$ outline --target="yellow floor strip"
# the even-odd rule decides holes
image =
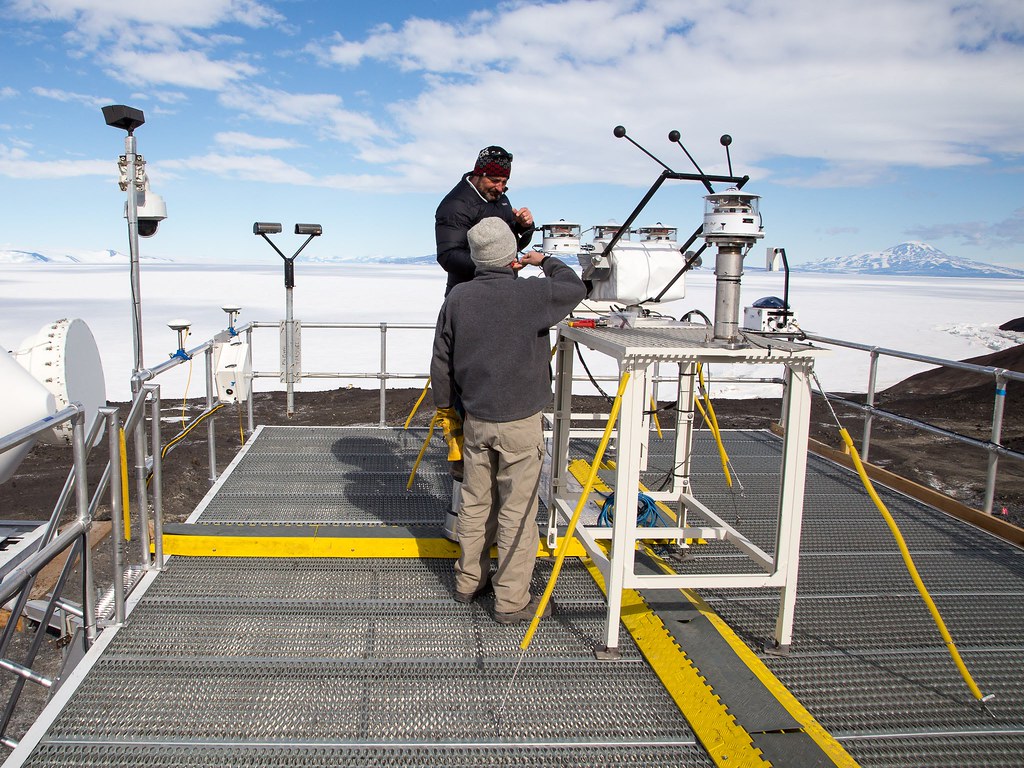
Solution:
[[[697,669],[676,644],[659,617],[647,608],[646,604],[635,590],[623,590],[621,619],[664,686],[679,708],[697,737],[717,766],[740,768],[770,766],[752,742],[750,735],[738,725]],[[585,564],[602,591],[606,589],[603,577],[591,560],[584,559]]]
[[[443,538],[375,537],[302,537],[164,534],[163,551],[166,555],[236,557],[271,557],[290,558],[313,557],[363,558],[458,558],[460,551],[458,545]],[[574,540],[570,545],[569,554],[576,557],[586,554],[581,544]],[[542,539],[538,549],[538,557],[551,557],[553,553]],[[492,550],[492,557],[496,557],[496,551]]]
[[[740,640],[726,623],[692,590],[681,590],[687,599],[708,619],[747,667],[800,725],[802,729],[837,766],[844,768],[857,768],[858,764],[846,751],[835,738],[820,725],[813,716],[800,702],[774,675],[748,646]]]
[[[749,745],[750,737],[734,720],[712,690],[712,681],[706,681],[670,636],[659,618],[649,610],[639,593],[633,590],[623,590],[622,620],[701,741],[719,766],[752,765],[768,765],[753,746],[748,747],[757,753],[756,762],[736,763],[736,757],[724,756],[726,750],[734,750],[741,746],[744,736]],[[857,764],[833,736],[824,729],[811,714],[732,630],[693,590],[685,589],[680,592],[707,618],[740,659],[780,704],[800,725],[802,729],[836,765],[845,768],[857,768]],[[570,470],[573,474],[590,471],[588,461],[578,460],[571,463]],[[600,572],[589,560],[585,560],[592,575],[604,592],[606,588]],[[675,573],[670,566],[648,550],[649,554],[665,572]],[[711,699],[705,698],[692,679],[693,674]],[[723,756],[721,761],[713,747],[716,743]],[[604,493],[612,491],[602,483],[600,490]],[[705,741],[704,731],[712,741]],[[712,712],[712,708],[720,710],[720,714]],[[732,729],[744,735],[733,734]]]

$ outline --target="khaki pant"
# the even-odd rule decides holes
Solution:
[[[492,579],[496,612],[511,613],[525,608],[531,597],[529,590],[538,548],[537,499],[544,449],[541,415],[537,414],[518,421],[498,423],[479,420],[467,414],[464,424],[464,450],[465,472],[462,490],[462,508],[457,519],[461,555],[456,565],[456,589],[461,592],[473,593],[483,585],[490,570],[490,547],[496,543],[498,552],[498,568]]]

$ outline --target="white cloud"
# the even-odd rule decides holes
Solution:
[[[160,26],[208,28],[230,20],[252,27],[260,27],[280,22],[284,17],[270,6],[250,0],[164,0],[160,2],[124,2],[120,0],[12,0],[11,8],[25,17],[41,20],[60,20],[87,27],[94,31],[107,31],[131,23]]]
[[[0,99],[4,99],[13,98],[19,95],[19,91],[16,89],[9,86],[5,86],[0,89]]]
[[[345,109],[341,97],[335,94],[323,93],[295,93],[249,84],[223,90],[219,97],[222,105],[248,115],[257,117],[270,122],[291,125],[314,125],[323,137],[359,145],[371,140],[387,138],[389,134],[370,117],[364,114]]]
[[[942,168],[985,164],[993,154],[1023,152],[1024,90],[1008,87],[1024,74],[1024,19],[1014,2],[957,3],[844,0],[823,4],[810,0],[725,4],[715,1],[572,0],[555,4],[517,4],[478,14],[459,24],[411,18],[399,28],[381,26],[361,40],[336,39],[324,56],[347,70],[373,59],[422,77],[421,93],[391,107],[397,134],[410,137],[405,145],[380,145],[363,156],[428,172],[423,157],[447,157],[448,174],[466,163],[451,150],[504,142],[533,148],[515,172],[529,184],[604,181],[610,176],[639,183],[652,169],[609,138],[612,126],[623,121],[634,136],[682,170],[689,163],[663,139],[669,128],[683,130],[688,147],[709,170],[724,171],[718,135],[727,132],[734,136],[733,155],[745,170],[780,157],[813,159],[825,168],[787,182],[812,186],[861,185],[880,181],[895,166]]]
[[[271,7],[249,0],[168,0],[158,3],[126,3],[119,0],[14,0],[10,7],[23,18],[44,21],[63,21],[71,26],[64,38],[77,54],[88,53],[96,56],[116,79],[128,83],[162,84],[217,90],[229,83],[255,74],[259,69],[242,57],[220,61],[212,54],[215,49],[245,42],[236,35],[203,35],[196,31],[232,22],[255,28],[283,22],[283,17]]]
[[[127,50],[110,52],[109,62],[112,67],[111,75],[126,82],[134,84],[141,82],[213,90],[220,90],[228,84],[256,73],[258,69],[245,62],[213,61],[201,52],[176,50],[161,52],[146,52]]]
[[[63,102],[78,103],[88,107],[101,107],[112,103],[111,99],[104,97],[98,97],[70,92],[59,89],[53,89],[38,87],[34,87],[31,92],[35,95]]]
[[[221,132],[216,134],[214,138],[217,143],[230,148],[237,148],[250,150],[265,151],[295,148],[302,145],[289,139],[261,137],[242,132]]]
[[[32,160],[24,149],[0,144],[0,176],[18,179],[62,179],[85,176],[112,176],[116,178],[116,167],[108,160],[50,160],[44,161]]]
[[[224,178],[262,182],[274,184],[286,184],[304,186],[320,186],[316,177],[277,158],[265,155],[236,155],[208,154],[203,156],[192,157],[181,160],[164,161],[160,163],[160,169],[172,171],[179,170],[208,172]]]
[[[909,235],[928,240],[947,238],[957,239],[962,245],[976,246],[992,249],[1024,245],[1024,208],[1017,208],[1008,219],[997,222],[974,221],[922,226],[907,231]]]

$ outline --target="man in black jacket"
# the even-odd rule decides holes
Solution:
[[[493,585],[495,596],[495,620],[506,625],[532,618],[539,602],[529,591],[538,546],[537,497],[544,453],[541,414],[551,401],[549,328],[562,320],[585,296],[585,287],[575,272],[562,261],[531,250],[517,260],[515,239],[503,220],[489,216],[470,229],[467,237],[477,277],[455,287],[444,302],[437,322],[431,366],[432,391],[438,411],[449,411],[459,399],[465,407],[463,458],[466,463],[457,533],[462,552],[456,566],[455,599],[466,604]],[[546,277],[518,278],[517,266],[539,265]],[[492,580],[490,573],[490,545],[497,544],[498,566]]]
[[[440,203],[435,214],[435,236],[438,262],[448,274],[446,297],[455,285],[471,280],[476,269],[470,257],[467,235],[469,229],[484,218],[497,217],[505,221],[516,238],[519,251],[529,247],[534,232],[534,220],[528,208],[513,209],[505,193],[511,171],[512,155],[500,146],[489,146],[480,151],[473,170],[465,174]]]

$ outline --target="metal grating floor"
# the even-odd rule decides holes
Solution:
[[[523,629],[493,623],[491,597],[466,606],[453,602],[451,560],[177,558],[155,579],[30,755],[24,765],[169,766],[710,766],[714,764],[629,636],[623,632],[622,662],[596,662],[590,652],[603,628],[604,599],[583,566],[569,559],[556,589],[556,609],[519,665]],[[810,457],[794,641],[788,657],[761,656],[773,673],[862,766],[1021,766],[1024,762],[1024,552],[894,492],[880,488],[967,663],[983,691],[997,695],[984,712],[971,698],[904,569],[891,536],[851,472]],[[198,509],[191,521],[216,524],[283,522],[439,528],[451,491],[441,451],[428,451],[411,492],[404,487],[424,434],[372,428],[264,428]],[[743,491],[726,489],[711,439],[699,434],[692,476],[698,497],[770,552],[774,545],[773,517],[781,442],[768,432],[726,432],[727,448]],[[755,653],[772,636],[779,597],[775,590],[718,590],[701,595]],[[661,552],[682,573],[734,572],[739,558],[727,544]],[[653,447],[645,485],[657,488],[669,471],[670,432]],[[541,560],[534,580],[538,591],[546,583],[551,563]],[[595,441],[575,441],[573,455],[589,459]]]

